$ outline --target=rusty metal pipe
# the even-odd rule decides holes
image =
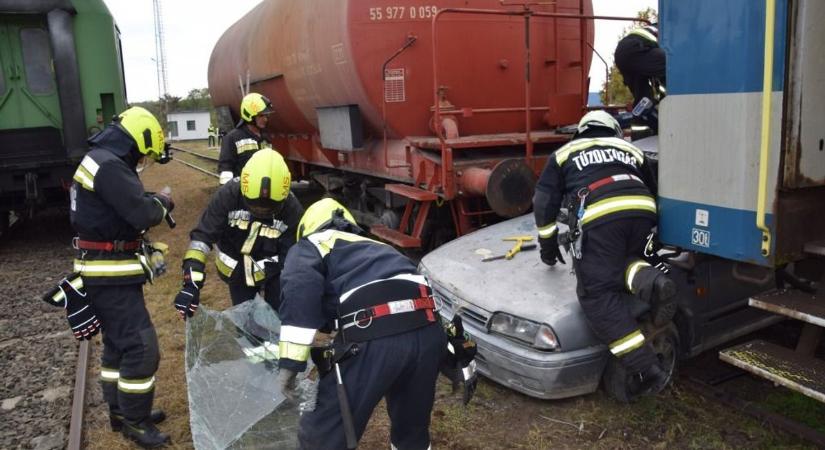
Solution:
[[[484,197],[492,210],[497,214],[503,217],[514,217],[527,211],[532,205],[532,194],[536,181],[536,177],[531,168],[526,164],[524,159],[514,158],[499,162],[493,169],[478,167],[461,168],[461,175],[457,178],[458,188],[464,197]]]
[[[463,170],[460,180],[460,188],[465,195],[478,196],[486,196],[488,182],[492,173],[492,170],[476,167]]]

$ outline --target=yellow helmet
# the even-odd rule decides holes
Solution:
[[[297,239],[307,236],[324,228],[333,222],[337,218],[341,218],[357,227],[356,221],[352,215],[345,207],[335,200],[331,198],[324,198],[314,203],[307,208],[299,223],[297,231]]]
[[[243,196],[253,215],[261,217],[277,213],[288,195],[290,189],[291,175],[284,159],[277,151],[270,149],[262,149],[255,152],[242,169],[240,177],[240,188]]]
[[[240,107],[240,115],[243,121],[251,123],[256,116],[269,114],[273,112],[272,104],[268,98],[258,93],[248,93],[242,100]]]
[[[160,124],[153,114],[144,108],[135,106],[128,109],[123,112],[115,119],[115,123],[131,137],[135,142],[140,153],[150,157],[162,163],[168,162],[169,158],[169,153],[165,139],[164,133]]]

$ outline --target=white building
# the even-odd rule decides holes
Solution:
[[[210,113],[206,110],[200,110],[198,111],[185,111],[169,112],[167,119],[168,124],[167,131],[170,141],[208,139],[208,129],[210,125]]]

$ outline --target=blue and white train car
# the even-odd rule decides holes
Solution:
[[[825,27],[820,26],[825,14],[825,0],[660,0],[660,43],[667,53],[667,96],[660,105],[660,156],[659,174],[660,238],[667,244],[735,260],[771,267],[803,258],[807,244],[809,253],[816,250],[816,242],[825,240],[825,53]]]

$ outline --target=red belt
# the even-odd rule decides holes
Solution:
[[[638,177],[634,175],[630,174],[620,174],[603,178],[596,181],[587,186],[587,190],[591,193],[597,189],[609,184],[616,182],[623,181],[636,181],[643,184],[644,182]]]
[[[89,241],[76,238],[73,241],[73,247],[80,250],[114,251],[121,251],[136,250],[141,248],[143,242],[141,240],[129,241]]]

